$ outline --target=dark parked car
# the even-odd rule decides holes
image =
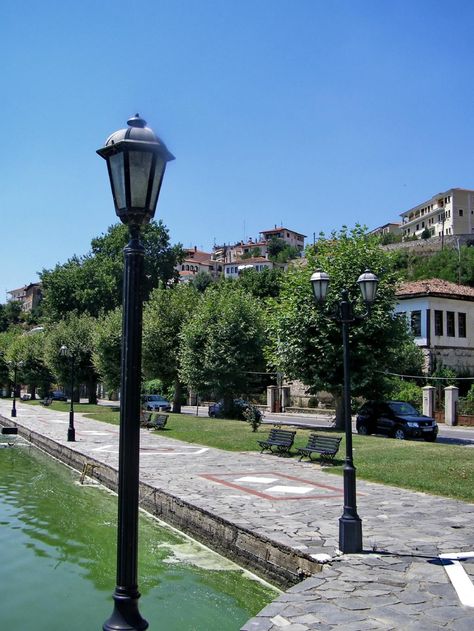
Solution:
[[[364,435],[374,433],[386,434],[398,439],[404,439],[409,437],[422,438],[426,441],[435,442],[438,432],[438,426],[434,419],[421,414],[409,403],[398,401],[368,401],[362,406],[357,415],[356,426],[358,433]]]
[[[244,420],[244,411],[250,407],[252,407],[251,403],[242,399],[233,399],[233,408],[231,414],[232,417]],[[209,405],[208,410],[208,415],[211,417],[222,417],[224,412],[224,403],[221,399],[221,401]],[[262,416],[261,411],[256,408],[257,415],[261,420]]]
[[[52,401],[62,401],[67,402],[67,397],[66,395],[63,391],[57,390],[53,391],[51,391],[48,396]]]
[[[162,411],[166,412],[171,411],[171,404],[163,397],[160,395],[155,394],[151,395],[144,395],[142,398],[142,404],[145,409],[149,411]]]

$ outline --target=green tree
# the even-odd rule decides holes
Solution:
[[[69,357],[60,356],[60,347],[65,344],[74,357],[76,398],[81,384],[85,384],[87,388],[89,403],[97,403],[97,387],[98,375],[93,363],[92,358],[94,348],[93,343],[93,335],[95,324],[94,319],[86,314],[79,316],[72,314],[68,319],[60,321],[47,329],[46,333],[45,348],[45,356],[47,364],[60,383],[69,385],[71,374],[71,362]]]
[[[272,237],[267,246],[268,258],[273,261],[282,264],[286,263],[290,260],[298,258],[301,254],[300,250],[296,247],[290,245],[281,238]]]
[[[24,334],[15,336],[10,345],[6,354],[6,359],[17,363],[21,361],[22,366],[18,374],[19,381],[27,386],[32,399],[36,399],[36,392],[39,387],[44,395],[50,388],[53,378],[52,374],[44,359],[44,350],[45,336],[43,332],[37,332],[29,334]]]
[[[203,271],[199,271],[190,282],[191,284],[198,292],[203,293],[213,282],[213,278],[210,273]]]
[[[246,391],[251,379],[251,372],[263,370],[264,366],[263,346],[264,342],[264,325],[260,303],[249,294],[226,283],[222,283],[213,287],[205,293],[197,308],[194,316],[182,331],[182,347],[180,351],[181,377],[196,392],[211,392],[223,397],[225,414],[231,410],[233,397]]]
[[[284,276],[279,300],[275,302],[270,320],[271,344],[268,350],[269,357],[274,366],[285,373],[289,378],[298,379],[308,386],[311,393],[323,390],[331,392],[336,399],[337,425],[342,428],[343,418],[342,401],[343,377],[341,326],[330,318],[328,314],[336,310],[343,287],[348,289],[349,297],[359,312],[363,311],[356,279],[368,267],[380,278],[378,294],[370,316],[350,328],[351,372],[352,395],[372,397],[384,391],[386,382],[383,372],[400,368],[402,354],[410,347],[410,359],[417,364],[411,368],[417,373],[421,372],[422,356],[416,349],[403,319],[393,315],[397,277],[392,265],[392,255],[381,249],[377,238],[368,235],[359,225],[351,231],[346,228],[325,238],[320,238],[315,247],[307,249],[308,267],[294,266]],[[310,284],[310,276],[317,267],[326,271],[331,279],[326,307],[319,308],[315,305]]]
[[[279,296],[284,271],[278,268],[271,269],[266,268],[260,272],[253,269],[244,270],[234,282],[245,291],[251,294],[256,298],[262,299],[267,298],[275,298]]]
[[[92,356],[93,364],[104,385],[109,397],[113,397],[120,390],[121,370],[121,350],[122,328],[122,308],[117,308],[99,318],[95,323],[93,331],[93,349]]]
[[[59,264],[52,270],[43,270],[40,275],[43,286],[43,312],[46,320],[53,322],[65,317],[70,313],[87,314],[97,317],[100,313],[111,311],[122,304],[123,249],[128,242],[128,228],[122,224],[115,224],[109,228],[106,234],[93,239],[91,243],[91,252],[81,257],[75,255],[63,264]],[[161,222],[153,222],[143,228],[142,239],[145,251],[145,273],[143,289],[143,296],[146,300],[152,289],[161,283],[166,284],[177,279],[176,265],[182,260],[182,246],[170,246],[168,232]]]
[[[192,318],[200,299],[200,293],[190,284],[181,284],[171,288],[163,289],[155,289],[144,309],[143,346],[143,363],[145,376],[149,379],[158,377],[166,385],[174,385],[173,412],[181,412],[182,382],[180,378],[182,337],[181,333]]]

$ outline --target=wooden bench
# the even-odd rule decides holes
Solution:
[[[293,444],[296,431],[285,430],[277,428],[272,428],[267,439],[262,441],[257,441],[261,447],[261,454],[265,450],[273,451],[274,446],[276,449],[277,453],[281,454],[285,453],[289,454],[291,448]]]
[[[332,460],[338,451],[341,440],[341,437],[330,436],[311,434],[305,447],[301,447],[297,449],[297,453],[300,454],[300,462],[304,456],[312,460],[311,455],[313,453],[319,453],[321,460],[327,459],[328,460]]]
[[[149,412],[147,413],[142,413],[141,426],[150,429],[164,429],[167,423],[168,418],[168,414]]]

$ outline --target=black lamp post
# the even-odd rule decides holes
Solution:
[[[127,121],[129,127],[112,134],[97,152],[107,163],[116,213],[122,222],[128,225],[130,240],[124,251],[123,306],[121,371],[118,507],[117,574],[113,613],[103,626],[103,631],[132,630],[142,630],[148,628],[148,623],[140,614],[138,607],[139,592],[137,582],[139,471],[140,396],[142,316],[142,289],[144,250],[140,240],[141,226],[147,224],[153,218],[167,162],[175,158],[138,114]]]
[[[15,362],[16,361],[11,361],[7,363],[13,368],[14,377],[13,398],[11,413],[11,417],[15,418],[17,416],[16,405],[16,401],[17,379],[17,372],[19,367],[20,369],[23,365],[23,361]]]
[[[73,352],[69,350],[65,344],[60,347],[60,355],[63,357],[68,357],[70,360],[70,389],[71,391],[70,404],[69,423],[67,437],[67,441],[71,442],[75,442],[74,414],[74,406],[73,402],[74,392],[75,363],[75,356]]]
[[[367,269],[357,280],[367,310],[361,315],[355,313],[346,288],[341,291],[341,299],[338,303],[335,312],[331,317],[340,324],[342,329],[344,385],[343,403],[345,422],[346,452],[343,472],[344,492],[344,510],[339,522],[339,548],[344,553],[353,553],[362,552],[362,522],[357,512],[356,495],[356,470],[353,463],[350,374],[349,326],[359,322],[368,316],[376,295],[378,280],[376,276]],[[325,272],[318,270],[310,277],[316,302],[321,305],[325,302],[330,279]]]

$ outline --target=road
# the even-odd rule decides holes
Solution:
[[[317,429],[333,427],[333,416],[325,414],[275,413],[273,414],[265,413],[263,423],[268,424],[272,424],[277,423]],[[453,427],[440,424],[437,442],[448,444],[470,444],[474,445],[474,428],[464,427]],[[197,408],[194,406],[182,406],[182,413],[196,415],[197,411],[199,416],[208,416],[207,411],[207,407],[201,406]],[[355,433],[355,422],[353,422],[353,430]]]

